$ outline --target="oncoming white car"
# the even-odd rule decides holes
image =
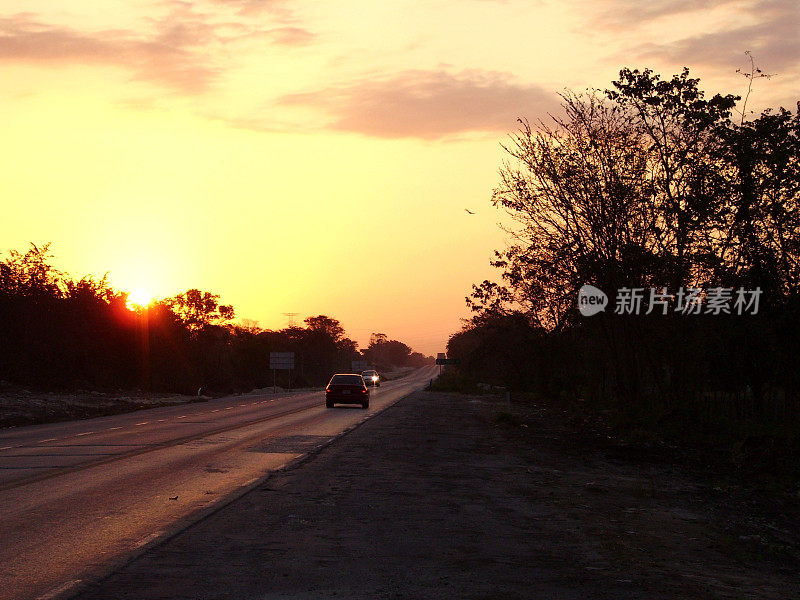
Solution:
[[[374,370],[364,370],[361,374],[367,386],[371,386],[380,387],[380,375]]]

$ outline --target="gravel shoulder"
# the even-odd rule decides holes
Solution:
[[[667,599],[676,598],[785,599],[799,597],[797,502],[766,500],[764,505],[720,489],[713,473],[698,471],[664,457],[622,453],[588,439],[551,408],[532,405],[513,406],[514,418],[503,418],[504,402],[490,397],[419,391],[396,404],[293,468],[272,475],[252,491],[151,550],[75,597],[85,599],[190,599],[408,598]]]

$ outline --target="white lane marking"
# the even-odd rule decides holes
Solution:
[[[182,415],[180,416],[176,417],[179,419],[186,418],[187,415]]]
[[[140,426],[148,424],[150,422],[139,422],[141,423],[137,423],[136,426]]]
[[[224,410],[231,410],[235,407],[228,407]]]
[[[118,427],[112,427],[107,430],[109,431],[114,430],[118,430],[123,428],[120,426],[116,426]]]
[[[77,579],[63,584],[55,588],[43,595],[39,596],[36,600],[50,600],[60,595],[81,582],[81,580]]]
[[[15,447],[13,446],[8,446],[0,448],[0,451],[8,449],[11,449]]]
[[[147,536],[139,541],[135,544],[135,548],[139,548],[154,540],[163,534],[163,531],[158,531],[154,533]]]
[[[163,419],[159,419],[158,422],[164,422],[167,420]]]
[[[43,443],[51,441],[54,441],[58,439],[56,438],[50,438],[42,440],[41,440],[36,443]]]
[[[248,405],[246,404],[239,404],[238,406],[242,407]]]
[[[245,487],[250,485],[255,482],[258,481],[259,478],[257,477],[255,478],[253,478],[241,484],[241,487]]]
[[[86,432],[78,434],[74,437],[77,437],[89,435],[95,433],[94,431],[88,431],[90,432]]]
[[[211,411],[212,413],[219,412],[220,409],[216,409]]]

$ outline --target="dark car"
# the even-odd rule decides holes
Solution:
[[[335,374],[331,379],[325,390],[326,408],[332,408],[335,403],[360,404],[365,409],[369,407],[370,393],[361,375],[359,374]]]
[[[367,386],[371,386],[380,387],[380,377],[376,370],[366,370],[361,373],[361,375]]]

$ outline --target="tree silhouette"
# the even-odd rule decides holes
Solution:
[[[233,305],[219,305],[219,295],[201,291],[197,289],[189,289],[184,294],[179,294],[172,298],[167,299],[167,303],[184,324],[192,330],[198,330],[209,325],[218,324],[232,320],[235,315]]]
[[[755,415],[768,414],[763,397],[770,388],[796,400],[800,288],[800,112],[766,110],[758,117],[735,122],[730,118],[740,98],[734,94],[706,96],[687,69],[667,80],[649,70],[623,69],[610,91],[563,95],[565,117],[531,126],[526,120],[505,148],[511,160],[504,164],[491,201],[508,213],[516,224],[508,229],[512,242],[506,250],[496,253],[492,264],[501,271],[502,282],[485,281],[474,286],[467,301],[475,313],[466,330],[453,337],[449,348],[479,373],[492,377],[506,376],[543,390],[611,397],[626,407],[659,406],[660,410],[691,411],[698,394],[737,389],[752,399]],[[616,291],[622,287],[677,290],[681,287],[760,289],[764,297],[761,314],[745,319],[729,316],[613,315]],[[577,289],[588,282],[609,293],[610,309],[588,320],[576,311]],[[527,369],[525,358],[550,365],[546,370]],[[496,344],[501,339],[517,340],[511,348]]]

